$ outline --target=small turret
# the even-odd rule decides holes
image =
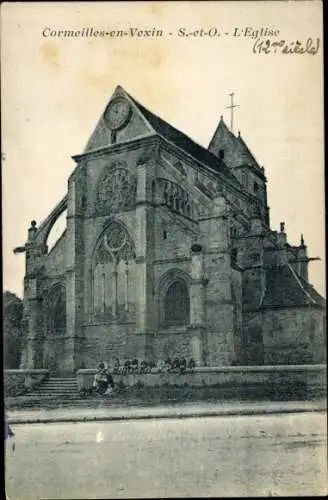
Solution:
[[[30,242],[35,240],[35,236],[37,231],[37,224],[35,220],[33,220],[32,219],[30,228],[28,230],[28,241]]]
[[[283,222],[280,222],[280,231],[281,232],[277,233],[277,243],[280,248],[286,247],[285,246],[287,242],[287,236],[285,232],[285,222],[281,221]]]
[[[299,266],[298,273],[304,280],[308,281],[308,264],[309,260],[307,254],[307,247],[306,247],[304,239],[303,234],[301,234],[300,241],[300,245],[298,251],[298,256]]]
[[[277,244],[279,248],[278,255],[278,265],[281,266],[286,265],[288,261],[287,246],[286,248],[287,242],[287,236],[285,230],[285,222],[283,221],[281,222],[280,223],[280,231],[277,235]]]

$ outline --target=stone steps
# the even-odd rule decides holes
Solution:
[[[36,391],[41,390],[61,390],[65,391],[70,390],[77,390],[77,386],[76,384],[72,385],[74,384],[70,385],[65,385],[61,386],[55,385],[45,385],[35,389]]]
[[[28,397],[34,398],[41,397],[51,398],[56,397],[68,397],[66,398],[72,397],[70,398],[78,397],[78,393],[76,391],[72,392],[73,391],[65,391],[67,392],[61,391],[48,391],[44,390],[46,391],[36,391],[32,393],[28,394]]]
[[[63,394],[69,393],[73,393],[77,392],[77,388],[75,387],[60,388],[56,387],[57,388],[48,387],[44,387],[42,388],[34,390],[33,393],[38,393],[49,394],[49,395],[53,393],[65,393]]]
[[[39,386],[29,393],[16,398],[16,401],[11,402],[14,408],[16,406],[20,408],[34,409],[69,408],[83,408],[91,406],[96,408],[98,407],[109,406],[113,404],[112,398],[107,398],[97,397],[89,395],[88,397],[82,396],[78,391],[77,380],[73,377],[50,377],[42,382]]]
[[[32,400],[40,398],[53,399],[63,398],[68,399],[75,399],[79,397],[77,389],[77,383],[75,378],[71,377],[62,378],[56,377],[51,377],[43,382],[40,386],[36,387],[28,396]]]

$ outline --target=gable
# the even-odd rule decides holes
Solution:
[[[237,139],[234,135],[228,128],[221,117],[219,124],[211,140],[208,148],[212,153],[218,157],[223,156],[225,162],[230,168],[234,167],[240,163],[239,161],[238,146]]]
[[[143,137],[154,135],[154,131],[133,101],[125,91],[118,85],[109,101],[96,126],[94,131],[89,139],[83,153],[90,152],[94,150],[102,149],[117,143],[124,142]],[[128,117],[126,125],[118,130],[112,130],[106,121],[105,117],[105,113],[109,106],[118,98],[121,98],[128,103],[130,111],[130,116]]]
[[[229,168],[233,168],[243,166],[248,166],[254,169],[257,174],[264,176],[256,160],[239,133],[236,137],[228,128],[221,117],[219,124],[210,142],[208,149],[219,158],[222,158]]]
[[[170,145],[177,148],[188,156],[190,160],[196,160],[200,168],[207,167],[235,186],[240,186],[239,182],[222,159],[219,158],[209,150],[199,145],[186,135],[157,116],[143,106],[125,91],[122,87],[118,86],[100,118],[96,127],[88,142],[82,155],[75,155],[73,158],[77,160],[87,153],[98,151],[122,143],[126,144],[128,142],[140,138],[146,138],[158,135]],[[127,107],[129,111],[125,122],[115,129],[109,120],[110,113],[107,109],[112,109],[117,101],[123,101],[123,107]],[[175,167],[182,173],[184,168],[181,164],[177,163]]]

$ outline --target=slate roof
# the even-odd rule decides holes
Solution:
[[[137,107],[144,117],[154,130],[157,133],[183,150],[197,160],[207,165],[221,174],[235,184],[239,184],[239,182],[231,172],[227,165],[223,161],[208,150],[195,142],[185,134],[174,127],[150,111],[133,98],[131,95],[127,94],[132,101]]]
[[[316,303],[322,307],[326,307],[326,301],[315,289],[312,285],[302,278],[300,276],[299,279],[301,281],[302,285],[305,289],[311,296],[312,299],[315,300]]]
[[[325,307],[326,302],[324,298],[307,282],[296,274],[289,264],[278,268],[266,269],[266,292],[260,308],[291,307],[309,305],[316,305],[321,307]]]
[[[243,139],[239,133],[237,140],[239,144],[239,150],[240,158],[245,160],[246,163],[250,163],[252,165],[259,167],[257,160],[255,158],[251,152]]]

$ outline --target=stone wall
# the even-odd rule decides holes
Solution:
[[[233,310],[234,326],[234,340],[235,358],[235,362],[239,364],[243,364],[244,356],[243,335],[242,312],[242,273],[236,269],[232,269],[232,296],[234,311]]]
[[[183,224],[183,220],[179,223],[175,222],[175,218],[174,214],[170,213],[169,209],[165,207],[162,207],[156,210],[156,217],[154,229],[155,231],[154,237],[155,245],[154,254],[155,260],[163,260],[168,258],[172,259],[184,257],[188,257],[190,253],[190,249],[192,242],[192,235],[191,228],[189,228],[187,222],[185,226]],[[164,230],[166,234],[164,239]]]
[[[257,365],[264,363],[263,340],[262,329],[263,329],[262,322],[263,320],[261,312],[244,312],[243,317],[243,325],[244,347],[244,364]]]
[[[163,329],[159,329],[154,338],[154,348],[155,360],[164,359],[167,357],[174,358],[178,357],[179,358],[184,357],[189,360],[193,355],[192,351],[191,334],[188,330],[188,327],[180,326]]]
[[[263,311],[263,336],[264,354],[265,364],[283,363],[287,364],[304,363],[316,363],[324,362],[325,358],[325,347],[323,314],[321,309],[309,306],[304,307],[290,308]]]
[[[229,388],[238,391],[242,388],[249,389],[249,388],[260,389],[263,395],[277,391],[288,393],[289,390],[297,388],[302,390],[303,395],[314,395],[325,396],[327,388],[327,370],[326,365],[283,365],[279,366],[253,366],[199,367],[193,371],[185,374],[171,373],[160,373],[155,370],[147,374],[113,374],[114,383],[127,387],[140,386],[152,387],[171,386],[185,386],[197,388],[208,386]],[[96,370],[90,369],[88,370],[78,370],[76,374],[78,390],[91,389]]]
[[[123,358],[130,358],[138,356],[138,354],[142,349],[142,340],[139,336],[135,334],[135,324],[107,324],[97,324],[89,325],[84,328],[83,343],[83,363],[86,368],[94,367],[101,361],[110,362],[114,357]],[[140,353],[140,357],[143,358],[144,354]]]
[[[235,358],[234,332],[235,314],[232,296],[233,288],[233,276],[230,259],[230,233],[226,200],[219,195],[213,202],[212,214],[201,219],[201,228],[204,238],[204,276],[208,279],[204,288],[205,294],[205,320],[207,332],[207,357],[206,364],[215,366],[231,364]]]
[[[37,386],[41,384],[41,382],[49,376],[49,371],[44,369],[26,370],[19,370],[4,370],[4,389],[5,397],[18,396],[26,393],[32,390]]]
[[[49,278],[53,277],[57,278],[59,276],[63,275],[65,270],[66,246],[66,230],[60,237],[50,251],[47,257],[44,261],[45,265],[45,275]]]

